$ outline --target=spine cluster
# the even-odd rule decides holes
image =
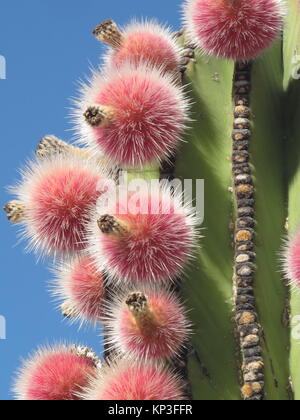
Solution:
[[[250,103],[251,81],[251,63],[237,63],[235,68],[234,85],[234,127],[232,135],[233,143],[233,149],[232,162],[234,192],[237,209],[237,217],[235,225],[234,241],[235,247],[234,279],[236,292],[235,299],[235,317],[242,355],[242,370],[243,384],[242,393],[245,400],[262,400],[264,396],[264,366],[260,344],[262,329],[258,322],[258,316],[256,312],[256,302],[254,294],[255,266],[256,259],[255,248],[255,196],[254,181],[249,152],[251,133],[251,118]]]
[[[180,72],[182,76],[182,81],[189,64],[192,62],[196,62],[196,58],[195,51],[196,47],[194,43],[186,39],[185,42],[181,60],[180,65]]]

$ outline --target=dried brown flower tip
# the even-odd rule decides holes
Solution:
[[[109,19],[101,23],[94,29],[93,33],[99,41],[104,42],[108,44],[114,48],[117,48],[121,43],[123,38],[121,33],[117,25],[113,20]]]
[[[93,105],[89,107],[88,108],[84,114],[85,119],[88,124],[93,127],[105,127],[109,126],[114,118],[114,111],[109,107],[98,105]]]
[[[14,223],[18,223],[23,221],[21,220],[24,220],[25,214],[25,206],[19,201],[14,200],[9,202],[4,206],[4,210],[7,214],[8,220]]]

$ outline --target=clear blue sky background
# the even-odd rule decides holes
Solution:
[[[99,63],[102,48],[91,34],[92,29],[101,21],[111,17],[121,24],[128,22],[132,17],[156,17],[163,23],[168,22],[175,29],[179,29],[180,6],[183,0],[112,0],[108,1],[98,0],[1,0],[0,23],[0,54],[7,58],[7,80],[0,80],[0,114],[1,162],[0,167],[1,177],[0,204],[4,205],[10,198],[4,189],[18,179],[17,169],[31,156],[40,138],[46,134],[55,134],[65,139],[70,138],[68,116],[69,98],[75,94],[76,81],[88,73],[89,63],[95,65]],[[47,290],[47,283],[51,276],[45,263],[37,264],[35,256],[24,253],[22,245],[17,245],[16,229],[7,222],[4,213],[0,216],[1,230],[0,315],[5,316],[7,323],[7,340],[0,340],[0,400],[13,399],[10,390],[14,372],[20,363],[20,359],[26,356],[39,345],[65,339],[71,342],[81,342],[93,347],[96,351],[101,352],[101,340],[99,331],[86,328],[79,331],[77,326],[69,326],[54,309],[54,305]]]

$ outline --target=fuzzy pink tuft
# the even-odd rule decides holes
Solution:
[[[126,303],[128,297],[128,293],[117,295],[113,303],[108,308],[108,316],[106,320],[107,332],[107,343],[112,349],[117,351],[123,356],[128,357],[134,360],[143,360],[148,359],[158,360],[169,359],[180,355],[180,353],[188,338],[190,329],[190,325],[187,319],[183,306],[174,293],[155,288],[141,287],[138,293],[142,293],[147,299],[147,307],[150,314],[150,321],[147,320],[144,313],[141,314],[143,322],[139,323]]]
[[[298,231],[296,235],[288,242],[284,255],[284,269],[287,277],[291,284],[295,284],[300,289],[300,231]]]
[[[94,207],[101,192],[98,187],[103,179],[103,175],[98,166],[90,161],[85,161],[72,157],[64,158],[60,156],[38,162],[33,162],[23,173],[23,180],[15,190],[19,200],[26,206],[26,216],[24,222],[24,236],[28,238],[30,242],[29,248],[48,255],[69,255],[82,250],[84,246],[85,225],[89,218],[90,211]]]
[[[145,165],[170,157],[178,147],[187,117],[188,104],[181,87],[176,86],[172,77],[143,64],[138,66],[126,65],[119,70],[111,70],[105,77],[96,72],[90,86],[83,87],[83,95],[78,102],[77,123],[80,138],[94,150],[95,154],[103,153],[108,160],[115,164],[128,167]],[[92,105],[101,105],[109,108],[114,116],[108,125],[95,127],[89,125],[84,117],[85,110]]]
[[[249,60],[253,59],[270,46],[278,36],[282,27],[284,14],[284,4],[282,0],[187,0],[184,6],[184,19],[192,40],[207,54],[239,61]]]
[[[182,400],[184,399],[181,381],[172,373],[152,364],[136,364],[122,361],[102,370],[98,377],[93,381],[83,396],[83,400]]]
[[[104,287],[104,278],[102,274],[98,272],[94,261],[90,258],[86,256],[78,257],[70,263],[63,264],[56,272],[56,283],[54,289],[54,294],[58,295],[63,301],[68,301],[71,307],[76,312],[76,317],[83,321],[88,321],[94,323],[99,322],[103,312]]]
[[[110,280],[153,284],[162,282],[167,284],[181,274],[191,255],[195,244],[197,219],[194,210],[189,206],[183,207],[180,196],[172,197],[168,191],[158,191],[144,192],[139,195],[137,208],[131,207],[131,199],[135,197],[129,195],[129,202],[121,200],[117,203],[117,213],[111,213],[122,225],[126,226],[126,233],[113,235],[101,232],[97,223],[100,216],[107,213],[107,207],[102,211],[101,206],[97,206],[97,211],[90,225],[89,242],[89,252],[96,262],[99,270],[105,269]]]
[[[24,363],[23,367],[16,382],[15,391],[18,400],[79,400],[78,394],[88,383],[90,376],[95,374],[96,370],[93,362],[90,358],[79,356],[71,352],[66,346],[59,346],[52,349],[44,349],[37,352],[31,359]]]
[[[138,22],[134,21],[122,31],[122,42],[119,48],[110,51],[107,58],[109,66],[113,65],[120,68],[126,61],[136,65],[142,62],[148,63],[154,66],[158,66],[168,72],[178,72],[180,63],[180,50],[174,36],[169,29],[162,26],[155,22]]]

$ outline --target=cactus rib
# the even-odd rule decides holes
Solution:
[[[233,181],[234,191],[237,208],[237,218],[235,226],[235,257],[234,272],[235,294],[235,316],[240,342],[243,366],[242,371],[243,381],[242,394],[245,400],[262,400],[264,396],[264,366],[260,344],[262,329],[257,320],[256,305],[253,287],[256,255],[254,251],[255,230],[254,186],[251,166],[249,162],[249,140],[251,135],[250,126],[250,106],[251,74],[252,63],[243,64],[238,62],[235,67],[234,84],[234,101],[235,109],[234,114],[233,147]]]

